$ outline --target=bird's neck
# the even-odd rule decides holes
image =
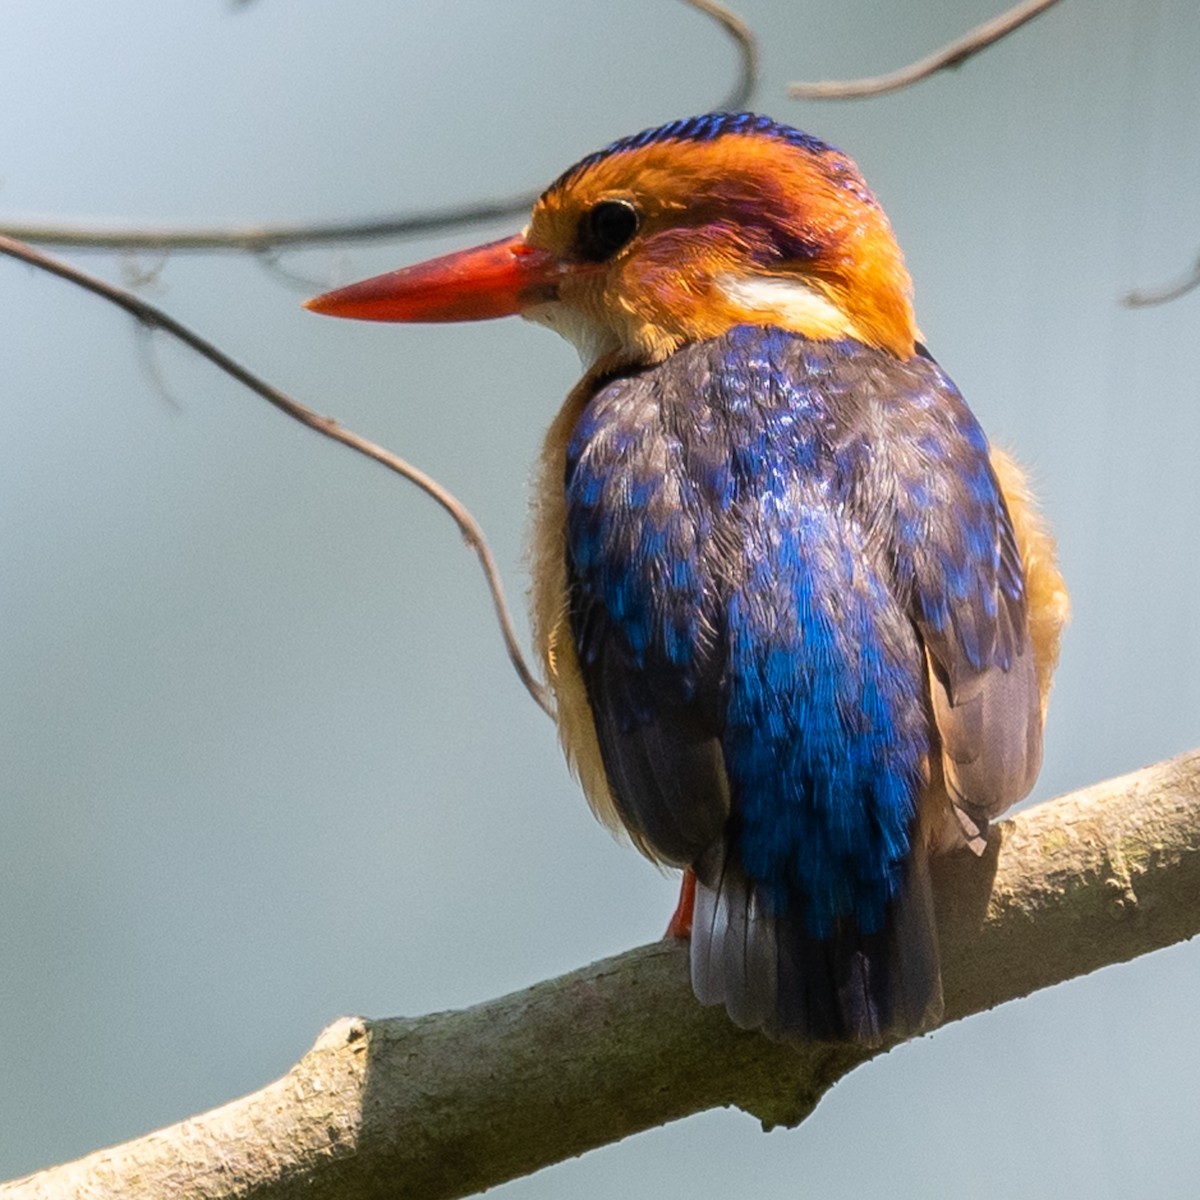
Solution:
[[[849,339],[890,351],[900,358],[911,357],[919,337],[907,295],[901,291],[890,297],[856,295],[854,290],[808,275],[728,272],[714,274],[706,295],[665,295],[626,311],[618,328],[588,321],[586,327],[598,335],[581,339],[579,330],[558,329],[575,343],[590,375],[604,374],[619,366],[648,365],[665,360],[686,344],[709,340],[742,325],[774,326],[815,340]],[[685,284],[672,282],[671,289],[683,292]]]

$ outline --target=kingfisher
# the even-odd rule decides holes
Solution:
[[[681,897],[667,934],[689,938],[692,987],[701,1003],[723,1005],[735,1024],[781,1038],[878,1043],[923,1032],[942,1017],[942,991],[929,869],[930,855],[964,846],[983,854],[989,822],[1030,791],[1041,763],[1045,707],[1069,604],[1051,538],[1018,465],[989,442],[954,384],[926,349],[914,320],[910,278],[886,215],[850,158],[817,138],[758,114],[720,112],[675,121],[619,140],[572,165],[541,194],[522,233],[341,288],[307,302],[314,312],[376,321],[441,322],[517,315],[552,328],[577,347],[585,369],[546,434],[533,504],[531,613],[534,638],[566,754],[597,816],[659,865],[684,869]]]

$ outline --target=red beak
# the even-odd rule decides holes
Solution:
[[[487,319],[516,314],[530,304],[554,299],[564,266],[556,257],[529,244],[521,234],[507,239],[440,257],[335,290],[306,301],[304,307],[321,314],[366,320],[404,322],[440,322]]]

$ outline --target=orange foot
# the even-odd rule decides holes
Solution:
[[[677,906],[663,937],[671,937],[685,939],[690,937],[692,928],[695,898],[696,876],[689,866],[683,873],[680,896]]]

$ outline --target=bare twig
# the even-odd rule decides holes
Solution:
[[[254,260],[266,274],[297,294],[309,295],[326,289],[329,281],[295,271],[283,265],[283,258],[285,251],[279,248],[268,248],[253,253]]]
[[[168,249],[176,251],[264,251],[290,246],[378,241],[419,235],[472,225],[525,213],[536,199],[536,192],[513,197],[407,215],[368,218],[358,221],[202,228],[165,226],[157,228],[140,223],[123,228],[106,228],[48,222],[6,222],[0,225],[0,235],[41,245],[97,250],[138,249]]]
[[[1122,299],[1122,303],[1130,307],[1142,307],[1164,304],[1179,298],[1200,286],[1200,256],[1198,256],[1190,273],[1170,283],[1162,285],[1158,288],[1136,289],[1126,294]]]
[[[849,80],[794,83],[789,86],[788,94],[791,99],[819,100],[861,98],[881,95],[908,87],[944,69],[955,68],[1053,6],[1059,0],[1025,0],[928,56],[894,72],[878,76]]]
[[[513,196],[407,215],[384,216],[353,221],[253,225],[226,227],[151,226],[140,222],[117,228],[47,221],[0,221],[0,236],[44,246],[93,250],[147,249],[198,252],[263,252],[289,247],[371,242],[423,235],[527,214],[539,194],[532,191]],[[754,35],[741,19],[715,0],[683,0],[690,7],[715,20],[736,43],[741,57],[737,82],[722,106],[730,110],[744,107],[758,86],[758,51]]]
[[[135,328],[135,342],[138,354],[148,377],[160,397],[166,406],[178,412],[182,412],[184,407],[172,390],[156,350],[154,339],[154,329],[150,326],[139,323]]]
[[[330,1027],[288,1075],[260,1091],[175,1126],[0,1187],[0,1200],[55,1200],[85,1196],[124,1200],[211,1200],[252,1195],[260,1200],[451,1200],[643,1130],[718,1105],[737,1105],[770,1125],[800,1123],[837,1081],[880,1050],[829,1043],[781,1045],[736,1029],[719,1009],[703,1009],[692,999],[685,946],[671,940],[635,950],[473,1008],[412,1019],[344,1018]],[[1200,753],[1193,753],[1024,811],[991,829],[986,856],[951,855],[936,863],[935,884],[948,1021],[955,1021],[1048,986],[1192,937],[1200,931]]]
[[[311,429],[374,460],[409,481],[431,496],[454,520],[468,546],[474,551],[482,568],[509,657],[528,693],[545,712],[553,712],[547,695],[527,665],[517,639],[494,558],[479,523],[454,495],[424,472],[389,451],[347,429],[331,418],[315,412],[255,375],[211,343],[163,311],[134,294],[9,237],[0,235],[0,252],[66,280],[118,306],[134,317],[143,327],[162,330],[182,342],[282,412]]]
[[[720,108],[727,111],[737,111],[747,107],[757,89],[759,74],[759,54],[757,41],[751,29],[740,17],[724,6],[712,0],[683,0],[687,5],[716,20],[736,43],[740,58],[739,78]]]

